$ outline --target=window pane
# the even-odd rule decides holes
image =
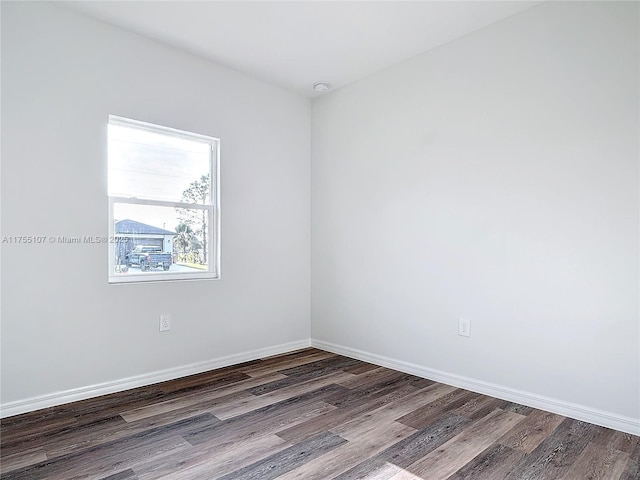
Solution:
[[[199,199],[198,203],[210,203],[209,195],[211,144],[203,141],[189,139],[116,124],[109,124],[109,195],[171,201],[189,201],[185,196],[196,194]]]
[[[115,203],[113,207],[114,229],[114,274],[123,275],[175,274],[204,273],[209,271],[209,258],[211,254],[211,237],[210,224],[211,206],[204,209],[191,208],[179,209],[162,206]]]

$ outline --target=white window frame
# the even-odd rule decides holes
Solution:
[[[118,116],[109,115],[109,125],[120,125],[190,140],[200,141],[211,145],[210,158],[210,179],[209,192],[210,204],[198,204],[131,197],[108,195],[109,201],[109,238],[113,241],[108,243],[109,284],[116,284],[160,282],[169,281],[185,281],[220,278],[220,206],[219,172],[220,140],[216,138]],[[115,230],[114,208],[116,204],[131,204],[200,210],[206,210],[208,214],[209,227],[208,238],[208,267],[206,271],[189,273],[177,272],[148,272],[143,274],[130,270],[125,274],[119,274],[115,272],[116,265],[114,252],[116,235]]]

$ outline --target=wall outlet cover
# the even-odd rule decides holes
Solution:
[[[459,318],[458,333],[460,336],[464,336],[469,337],[470,335],[470,320],[465,318]]]
[[[162,333],[162,331],[167,331],[171,330],[171,315],[169,314],[161,314],[160,317],[159,329]]]

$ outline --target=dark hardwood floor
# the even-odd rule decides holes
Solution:
[[[73,479],[146,480],[157,479],[328,480],[373,479],[377,480],[548,479],[579,480],[585,479],[640,480],[640,446],[638,437],[438,383],[319,350],[306,350],[238,365],[159,384],[3,419],[1,423],[1,479]]]

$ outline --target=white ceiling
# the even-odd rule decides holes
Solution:
[[[175,1],[97,1],[61,2],[64,6],[101,20],[204,57],[310,97],[317,95],[311,88],[314,82],[325,81],[338,88],[390,66],[536,5],[539,1],[304,1],[285,2],[265,1]]]

